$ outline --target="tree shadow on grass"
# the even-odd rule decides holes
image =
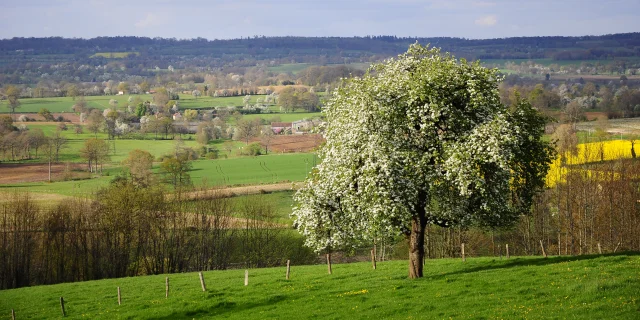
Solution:
[[[493,261],[484,265],[464,269],[448,273],[428,276],[425,276],[426,279],[435,280],[442,279],[448,276],[454,275],[465,274],[489,270],[495,270],[512,268],[516,267],[543,266],[556,264],[566,262],[570,262],[587,260],[591,260],[603,257],[618,257],[639,256],[640,252],[629,251],[629,252],[598,254],[575,256],[553,256],[546,258],[542,257],[536,258],[515,258],[507,260],[507,262],[502,262],[499,260]]]
[[[230,301],[221,301],[208,307],[204,307],[192,310],[187,310],[178,312],[174,312],[166,316],[153,318],[149,319],[161,320],[178,319],[192,319],[196,317],[209,316],[218,316],[227,313],[241,310],[245,310],[259,307],[272,305],[288,299],[283,295],[275,295],[266,298],[249,303],[238,304],[238,303]]]

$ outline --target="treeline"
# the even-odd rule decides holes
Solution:
[[[235,210],[229,200],[210,193],[199,195],[207,200],[189,201],[169,195],[160,187],[137,187],[126,180],[119,179],[110,186],[98,192],[93,200],[76,198],[49,207],[38,204],[30,194],[17,193],[7,202],[3,202],[0,213],[0,288],[4,289],[35,285],[119,277],[218,269],[264,267],[282,265],[289,259],[295,264],[309,264],[317,257],[302,245],[302,239],[297,233],[276,222],[273,205],[262,201],[248,201]]]
[[[545,81],[537,83],[527,82],[509,77],[499,86],[501,102],[508,106],[520,99],[527,99],[538,110],[545,112],[552,110],[562,111],[558,120],[563,120],[567,122],[577,122],[586,120],[585,112],[596,111],[604,112],[608,118],[628,118],[640,115],[640,89],[637,82],[627,80],[625,76],[621,76],[622,80],[610,81],[586,81],[580,78],[562,82]]]

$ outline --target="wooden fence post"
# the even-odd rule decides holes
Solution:
[[[249,275],[248,270],[245,270],[245,274],[244,283],[245,286],[248,286]]]
[[[372,267],[375,271],[376,268],[376,261],[375,250],[372,249],[371,251],[371,255]]]
[[[548,257],[546,252],[544,248],[544,246],[542,240],[538,241],[540,242],[541,249],[544,257],[546,258]]]
[[[466,262],[465,251],[465,244],[463,243],[461,243],[461,253],[462,261],[465,262]]]
[[[60,302],[62,314],[63,317],[67,316],[66,315],[64,304],[64,300],[63,297],[60,297]]]
[[[120,288],[118,285],[117,289],[118,305],[121,305],[121,293]]]
[[[199,276],[202,289],[203,293],[204,292],[206,291],[206,287],[204,278],[202,272],[199,272]]]
[[[290,260],[287,260],[286,275],[286,280],[289,280],[290,278]]]
[[[602,254],[602,251],[600,243],[598,241],[597,245],[599,254]]]
[[[509,247],[507,243],[506,246],[506,259],[509,259],[510,257],[509,251]]]
[[[165,298],[168,298],[169,292],[169,277],[166,277],[165,282]]]
[[[328,270],[328,274],[332,274],[331,258],[329,253],[327,253],[326,256]]]
[[[11,311],[12,320],[15,320],[15,312],[13,308]]]

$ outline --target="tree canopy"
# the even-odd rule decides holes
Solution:
[[[508,108],[499,102],[497,70],[482,68],[479,63],[470,63],[417,44],[411,46],[407,53],[373,66],[364,77],[351,79],[338,89],[325,109],[328,123],[325,135],[326,143],[319,152],[322,161],[312,172],[302,188],[295,195],[296,205],[292,214],[298,229],[306,238],[306,244],[318,251],[328,251],[368,243],[386,236],[404,234],[410,242],[410,260],[409,277],[422,277],[424,231],[427,224],[435,224],[446,227],[455,225],[510,226],[520,215],[528,212],[535,192],[542,187],[554,149],[541,139],[546,120],[524,100]]]

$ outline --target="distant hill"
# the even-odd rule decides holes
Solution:
[[[378,55],[387,56],[404,52],[409,44],[417,42],[440,47],[459,56],[472,59],[529,59],[550,58],[560,60],[583,59],[605,59],[640,55],[640,32],[597,36],[565,37],[524,37],[474,40],[444,37],[428,38],[410,38],[390,36],[341,37],[257,37],[227,40],[209,40],[201,38],[179,40],[174,38],[151,38],[126,36],[85,39],[56,37],[42,38],[16,38],[0,40],[0,55],[15,55],[71,54],[77,57],[88,57],[100,52],[140,52],[142,56],[170,55],[189,56],[202,56],[214,58],[233,56],[262,60],[289,57],[296,60],[306,57],[324,57],[331,60],[342,58],[360,58]]]
[[[105,72],[146,77],[155,76],[158,69],[176,68],[196,72],[221,70],[242,73],[238,68],[259,67],[272,67],[290,64],[326,65],[331,64],[367,64],[405,52],[411,43],[431,44],[455,55],[470,60],[505,60],[540,59],[578,63],[582,60],[620,61],[635,64],[640,61],[640,32],[597,36],[565,37],[524,37],[476,40],[443,37],[429,38],[408,38],[391,36],[341,37],[257,37],[226,40],[155,38],[126,36],[85,39],[56,37],[42,38],[16,38],[0,40],[0,84],[9,83],[25,84],[37,82],[39,78],[61,81],[100,81],[85,70],[89,67],[110,66]]]

